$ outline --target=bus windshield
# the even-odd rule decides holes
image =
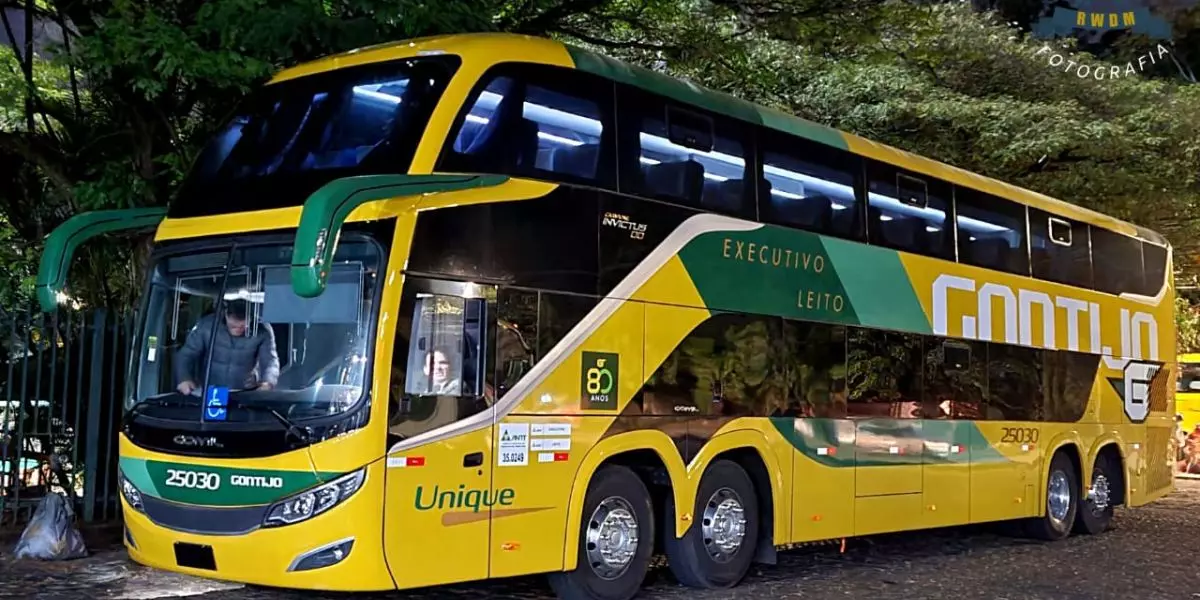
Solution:
[[[153,263],[144,314],[137,340],[136,383],[126,408],[139,404],[156,407],[154,417],[203,420],[212,423],[264,420],[250,414],[273,411],[290,419],[305,419],[341,413],[355,406],[364,397],[365,373],[378,279],[380,254],[375,244],[363,240],[339,244],[325,291],[318,298],[300,298],[291,289],[289,266],[293,248],[288,244],[235,245],[232,250],[199,251],[165,256]]]
[[[1179,375],[1177,379],[1177,392],[1192,393],[1200,392],[1200,363],[1188,362],[1181,360],[1179,362]]]
[[[361,174],[406,172],[429,117],[457,65],[458,57],[432,56],[337,70],[269,85],[251,94],[238,108],[230,120],[212,138],[194,164],[170,210],[169,217],[178,218],[243,210],[257,210],[296,205],[326,182],[342,177]]]

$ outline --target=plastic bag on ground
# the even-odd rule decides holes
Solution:
[[[30,558],[44,560],[66,560],[86,557],[88,552],[81,534],[74,525],[73,510],[61,494],[52,493],[45,496],[39,504],[16,546],[15,552],[16,558]]]

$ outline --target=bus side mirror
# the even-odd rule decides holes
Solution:
[[[80,244],[105,233],[152,228],[157,226],[166,216],[166,207],[141,208],[94,211],[78,214],[68,219],[53,230],[48,236],[40,262],[36,283],[36,294],[41,309],[46,312],[53,312],[59,304],[58,296],[64,286],[74,252]]]
[[[343,223],[355,209],[370,202],[400,197],[494,186],[504,183],[509,177],[497,176],[419,174],[421,175],[369,175],[340,178],[326,184],[309,196],[304,203],[294,244],[291,266],[291,279],[293,290],[299,297],[312,298],[321,294],[325,287]]]

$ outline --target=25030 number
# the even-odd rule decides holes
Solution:
[[[1007,427],[1002,429],[1002,443],[1037,443],[1040,437],[1040,430],[1036,428],[1011,428]]]
[[[166,486],[205,490],[214,490],[219,489],[221,482],[221,478],[219,474],[213,473],[172,469],[167,469],[167,478],[165,482]]]

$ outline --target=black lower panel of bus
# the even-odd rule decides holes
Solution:
[[[211,546],[207,546],[176,542],[174,547],[177,564],[182,567],[209,570],[216,570],[214,554]]]

